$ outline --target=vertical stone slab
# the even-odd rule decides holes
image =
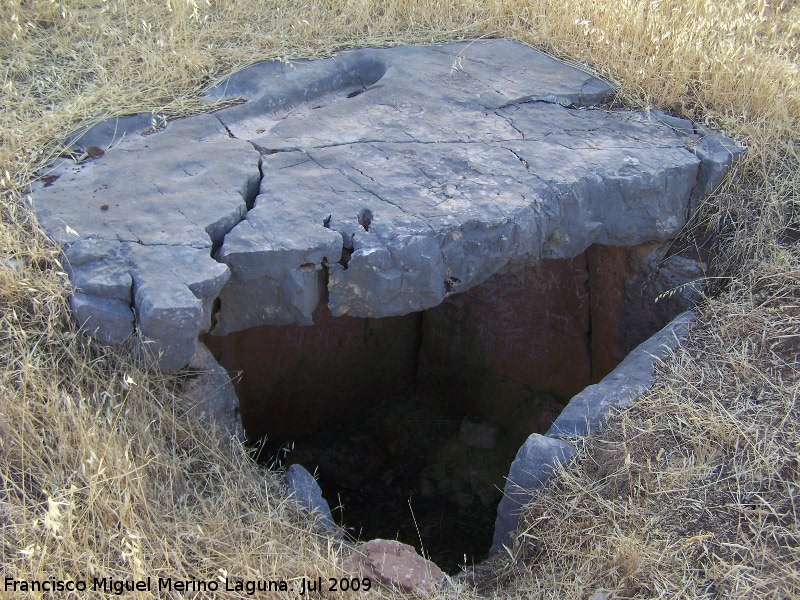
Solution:
[[[415,371],[419,344],[419,314],[377,319],[332,316],[324,303],[313,314],[315,325],[260,326],[222,336],[206,336],[206,344],[222,365],[233,375],[248,439],[255,440],[264,435],[285,440],[350,417],[359,410],[399,390],[412,379]],[[240,378],[235,377],[238,371],[243,371]]]
[[[590,324],[588,282],[585,255],[572,259],[544,260],[516,272],[497,275],[465,293],[451,296],[441,305],[424,313],[423,336],[419,372],[421,387],[432,387],[442,394],[453,395],[470,404],[469,411],[495,423],[508,422],[521,405],[540,392],[547,392],[565,401],[591,382],[591,371],[588,338]],[[532,424],[519,443],[536,428]]]
[[[191,413],[201,419],[214,422],[219,429],[227,436],[244,441],[244,434],[239,413],[239,402],[227,371],[218,364],[211,353],[204,344],[198,343],[196,353],[188,367],[196,373],[183,390],[182,395],[182,401],[187,404]]]
[[[701,263],[678,256],[670,258],[663,265],[659,264],[667,249],[666,243],[652,242],[629,247],[594,245],[586,252],[591,293],[592,336],[591,340],[592,379],[595,384],[616,368],[631,351],[669,323],[673,316],[692,307],[692,298],[698,295],[692,285],[678,293],[667,295],[655,302],[658,296],[683,284],[702,277],[703,267]]]
[[[512,463],[504,489],[504,495],[499,505],[492,546],[490,554],[500,552],[505,544],[510,547],[512,543],[511,534],[517,527],[522,510],[530,502],[534,495],[557,471],[559,464],[566,464],[576,455],[577,449],[567,442],[533,433],[523,445]]]

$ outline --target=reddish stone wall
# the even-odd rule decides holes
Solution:
[[[450,408],[452,416],[475,415],[502,427],[501,442],[510,444],[514,453],[530,432],[544,433],[567,401],[586,386],[603,378],[636,346],[668,322],[682,307],[669,300],[655,304],[656,291],[647,282],[662,249],[655,243],[628,248],[593,245],[586,253],[569,260],[542,260],[533,266],[496,276],[467,292],[449,297],[438,307],[403,317],[372,319],[332,316],[324,304],[315,311],[315,326],[260,327],[220,337],[207,336],[207,345],[229,373],[244,372],[236,383],[243,419],[250,440],[265,434],[282,441],[346,420],[416,380],[419,400]]]
[[[230,334],[224,337],[206,336],[206,344],[221,364],[233,375],[241,371],[241,378],[235,381],[243,421],[249,439],[255,440],[265,434],[279,440],[295,437],[353,416],[358,410],[398,391],[413,379],[416,369],[420,335],[420,313],[398,317],[375,319],[332,317],[324,303],[314,313],[315,326],[264,326]]]
[[[423,342],[420,355],[419,388],[450,396],[454,402],[466,404],[466,411],[496,423],[508,423],[530,432],[549,427],[549,422],[538,423],[555,417],[559,409],[556,401],[565,402],[591,382],[590,329],[590,301],[586,255],[567,260],[542,260],[534,266],[511,273],[497,275],[467,292],[449,297],[443,304],[423,313]]]
[[[617,333],[622,325],[619,312],[625,301],[625,282],[630,276],[630,270],[628,265],[629,249],[624,247],[604,246],[594,245],[586,253],[590,276],[592,328],[592,378],[595,383],[612,371],[623,359],[628,352],[617,338]]]
[[[659,293],[671,287],[668,282],[663,281],[654,273],[665,250],[663,243],[649,243],[630,247],[621,247],[594,245],[587,252],[588,266],[591,288],[592,340],[592,379],[597,382],[614,369],[633,349],[667,324],[677,314],[689,307],[679,294],[654,302]]]

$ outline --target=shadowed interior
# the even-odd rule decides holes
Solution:
[[[655,291],[648,286],[649,258],[658,245],[646,244],[628,248],[596,245],[573,259],[548,260],[497,275],[462,294],[450,295],[439,307],[404,316],[376,319],[333,316],[323,303],[314,311],[314,326],[263,326],[221,336],[207,336],[206,344],[235,380],[244,425],[250,441],[262,444],[262,460],[281,459],[284,464],[300,463],[317,476],[338,521],[363,538],[385,537],[423,546],[442,568],[454,570],[465,560],[480,559],[488,550],[496,506],[511,460],[530,433],[544,434],[571,397],[612,370],[628,352],[668,322],[681,308],[674,299],[654,304]],[[290,441],[294,450],[280,452]]]

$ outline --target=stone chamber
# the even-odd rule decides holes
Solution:
[[[452,572],[486,557],[491,543],[496,513],[511,461],[530,433],[545,434],[568,400],[587,386],[601,380],[630,352],[687,307],[688,299],[680,294],[655,302],[656,296],[702,275],[700,262],[676,256],[664,262],[666,247],[662,242],[628,247],[594,245],[575,258],[546,260],[496,275],[467,292],[450,296],[437,307],[402,316],[379,318],[333,317],[324,302],[314,311],[314,325],[259,326],[223,336],[207,335],[204,343],[233,377],[246,434],[266,463],[299,464],[316,475],[336,522],[354,537],[396,539],[424,550],[442,569]]]
[[[85,333],[106,344],[132,343],[170,373],[187,367],[202,374],[188,385],[185,400],[238,436],[242,425],[263,459],[315,470],[336,518],[355,536],[398,538],[423,548],[450,572],[501,547],[516,521],[507,502],[511,473],[523,478],[569,448],[561,438],[600,424],[602,410],[627,402],[649,384],[640,376],[612,403],[598,381],[626,365],[628,353],[688,306],[693,286],[666,293],[704,276],[696,256],[671,256],[671,244],[745,149],[702,125],[661,112],[612,109],[613,86],[521,44],[503,39],[453,44],[352,50],[324,60],[259,62],[217,83],[204,97],[210,112],[165,123],[163,115],[143,114],[109,119],[71,138],[69,151],[50,166],[30,192],[32,206],[44,230],[63,247],[63,263],[74,288],[71,311]],[[640,373],[653,371],[649,350],[637,354]],[[566,426],[550,429],[557,416]]]

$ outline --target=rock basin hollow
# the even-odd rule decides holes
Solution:
[[[461,563],[481,560],[489,551],[497,506],[510,463],[530,433],[544,434],[570,397],[607,375],[627,354],[684,308],[685,300],[677,296],[655,304],[654,297],[673,282],[653,270],[665,249],[663,245],[651,243],[628,248],[595,245],[573,259],[551,259],[496,275],[465,293],[450,296],[438,307],[401,316],[380,318],[334,317],[324,302],[313,312],[315,325],[260,326],[220,336],[206,335],[205,344],[234,378],[244,427],[251,442],[264,441],[263,459],[270,460],[291,441],[293,450],[280,458],[287,464],[298,463],[317,475],[336,520],[362,539],[384,537],[423,547],[442,569],[455,571]]]

